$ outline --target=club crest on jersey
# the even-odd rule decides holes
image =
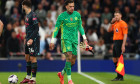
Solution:
[[[116,32],[119,32],[117,27]]]
[[[73,18],[70,18],[71,21],[73,21]]]
[[[28,21],[28,18],[25,19]]]

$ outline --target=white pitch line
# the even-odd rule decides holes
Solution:
[[[79,74],[84,76],[98,83],[99,84],[106,84],[102,82],[103,81],[98,80],[95,78],[88,75],[84,73],[80,72]]]

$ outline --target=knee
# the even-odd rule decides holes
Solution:
[[[30,60],[32,63],[37,62],[36,57],[30,56]]]
[[[25,59],[27,63],[28,62],[30,61],[30,56],[29,55],[25,55]]]
[[[72,66],[76,63],[75,62],[73,59],[71,62],[71,66]]]
[[[113,62],[115,63],[119,61],[118,60],[117,58],[113,58]]]

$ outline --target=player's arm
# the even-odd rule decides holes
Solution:
[[[30,38],[28,42],[27,41],[27,45],[32,45],[33,41],[38,33],[39,29],[38,23],[36,15],[33,15],[32,19],[33,23],[33,26],[31,26],[35,29],[34,30],[30,36]]]
[[[112,24],[111,24],[108,29],[107,32],[109,32],[113,31],[112,26]]]
[[[1,36],[3,29],[4,25],[2,21],[0,19],[0,36]]]
[[[113,31],[113,26],[115,25],[112,25],[116,22],[116,18],[112,18],[111,23],[111,24],[108,29],[107,31],[109,32]]]
[[[82,25],[81,15],[79,14],[78,20],[79,19],[78,29],[83,38],[84,42],[87,42],[87,39],[85,34],[84,29]]]
[[[127,38],[128,28],[127,24],[125,23],[124,22],[121,26],[123,33],[124,37],[123,38],[122,49],[122,53],[126,52],[125,51],[125,46]]]
[[[87,51],[89,51],[93,53],[94,55],[94,51],[93,47],[89,46],[87,42],[87,39],[85,35],[84,29],[82,25],[81,15],[79,13],[79,19],[78,17],[79,21],[79,25],[78,29],[80,33],[83,37],[84,40],[84,44],[83,41],[80,45],[80,47],[86,50]]]
[[[59,15],[56,22],[54,31],[53,32],[51,42],[49,46],[51,51],[52,50],[54,49],[54,42],[60,28],[60,26],[62,23],[62,19],[61,15]]]

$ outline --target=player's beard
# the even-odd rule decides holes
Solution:
[[[26,10],[22,8],[22,13],[25,14],[26,14],[25,11]]]

